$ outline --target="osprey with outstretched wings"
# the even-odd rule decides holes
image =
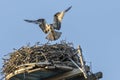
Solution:
[[[42,18],[37,20],[29,20],[25,19],[24,21],[31,23],[33,23],[38,24],[42,31],[46,34],[49,34],[46,36],[46,40],[47,39],[51,41],[53,41],[59,39],[62,33],[63,32],[58,32],[58,29],[59,31],[61,27],[61,23],[64,16],[66,12],[70,10],[72,6],[70,6],[70,7],[63,11],[59,12],[58,12],[54,15],[54,19],[52,24],[47,24],[46,20]],[[56,30],[57,30],[57,31],[56,32]]]

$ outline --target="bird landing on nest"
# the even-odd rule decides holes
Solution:
[[[54,16],[53,23],[51,24],[47,24],[46,20],[43,18],[36,20],[29,20],[25,19],[24,21],[31,23],[38,24],[42,31],[46,34],[48,34],[46,37],[47,40],[50,41],[54,41],[59,39],[62,33],[62,32],[57,31],[61,29],[61,23],[64,16],[66,12],[68,12],[72,7],[71,5],[70,7],[65,10],[64,10],[60,12],[55,13]]]

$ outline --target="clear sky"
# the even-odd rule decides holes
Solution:
[[[83,54],[86,61],[91,62],[92,62],[92,71],[95,72],[102,71],[104,75],[102,79],[100,80],[119,80],[120,72],[120,20],[120,0],[54,0],[4,0],[0,0],[0,67],[2,67],[2,57],[7,54],[13,51],[13,48],[17,48],[18,50],[21,46],[25,45],[30,42],[32,46],[36,42],[46,43],[45,36],[38,26],[38,25],[27,23],[22,20],[27,19],[32,19],[45,18],[49,24],[53,21],[53,15],[57,12],[63,10],[72,5],[72,9],[65,15],[62,23],[62,27],[61,32],[63,33],[60,39],[52,43],[60,42],[61,40],[65,40],[69,42],[73,42],[75,47],[79,46],[80,44],[83,50]]]

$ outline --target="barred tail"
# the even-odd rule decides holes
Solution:
[[[63,32],[59,32],[55,31],[54,33],[50,32],[46,37],[46,39],[50,40],[48,41],[53,41],[59,39],[62,33]]]

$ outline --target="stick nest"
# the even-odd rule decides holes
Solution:
[[[2,71],[3,69],[2,73],[6,75],[13,72],[18,68],[16,67],[24,64],[33,63],[35,63],[43,62],[47,61],[54,65],[54,62],[58,62],[57,61],[61,63],[61,64],[68,65],[68,61],[69,62],[71,61],[67,58],[70,57],[73,59],[73,60],[78,62],[79,61],[77,56],[75,55],[77,50],[75,49],[74,48],[71,43],[61,42],[60,44],[56,44],[50,45],[52,44],[37,45],[30,47],[31,46],[26,46],[19,48],[21,49],[16,50],[11,53],[9,53],[8,57],[3,59],[4,63],[3,62],[3,67]],[[67,64],[64,63],[67,62]]]

